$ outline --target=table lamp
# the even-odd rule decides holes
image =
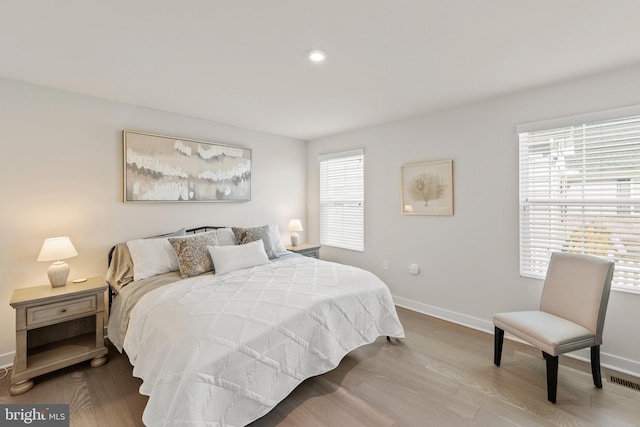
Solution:
[[[303,228],[300,220],[298,219],[292,219],[291,221],[290,219],[289,228],[288,226],[289,231],[292,231],[291,236],[291,242],[292,246],[297,246],[298,244],[299,238],[298,231],[303,231]]]
[[[44,242],[39,255],[36,261],[54,261],[48,268],[47,272],[51,286],[56,287],[64,286],[69,275],[70,267],[64,262],[60,260],[73,257],[79,255],[68,237],[63,237],[48,238]]]

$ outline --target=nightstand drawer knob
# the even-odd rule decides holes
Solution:
[[[62,308],[61,311],[63,313],[67,312],[67,309],[66,308]]]

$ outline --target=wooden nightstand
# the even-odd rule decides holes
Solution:
[[[104,297],[107,285],[102,277],[93,277],[82,283],[68,282],[65,286],[53,288],[49,285],[18,289],[14,290],[10,303],[16,313],[16,352],[11,379],[10,395],[18,395],[29,390],[34,386],[31,378],[90,359],[92,368],[104,365],[107,360],[107,349],[104,344]]]
[[[300,244],[295,246],[288,245],[284,247],[289,251],[294,252],[302,255],[319,259],[319,251],[321,247],[320,245],[306,244]]]

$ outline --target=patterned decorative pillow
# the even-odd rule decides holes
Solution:
[[[244,244],[260,240],[262,240],[264,245],[266,254],[270,260],[279,257],[273,250],[270,234],[270,228],[268,224],[264,226],[245,228],[232,227],[233,232],[238,240],[238,244]]]
[[[200,233],[191,236],[171,238],[169,240],[175,252],[178,259],[180,273],[182,278],[186,278],[196,276],[214,270],[213,262],[206,246],[218,246],[218,242],[215,231],[210,232]]]

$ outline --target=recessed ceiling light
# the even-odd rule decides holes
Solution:
[[[308,52],[308,58],[313,62],[321,62],[325,61],[326,57],[326,53],[324,51],[320,50],[312,50]]]

